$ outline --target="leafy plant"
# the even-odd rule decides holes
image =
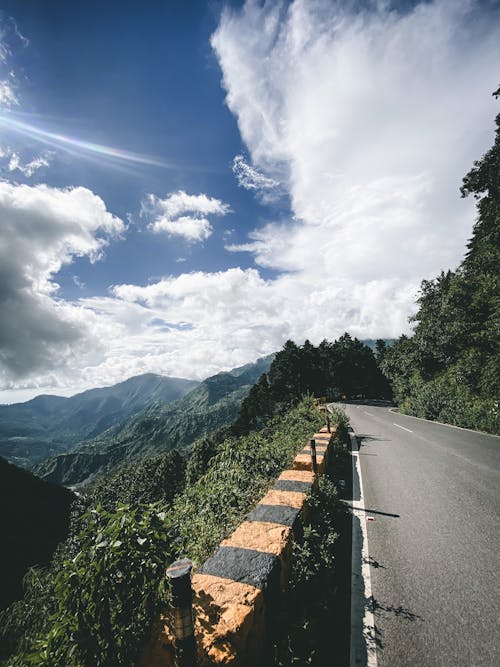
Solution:
[[[269,667],[286,667],[290,665],[331,664],[330,626],[336,589],[335,578],[335,545],[337,536],[335,531],[337,499],[336,488],[327,474],[320,479],[319,488],[310,494],[308,500],[311,513],[311,524],[304,528],[304,536],[302,541],[294,544],[291,562],[291,571],[289,588],[275,616],[275,626],[273,630],[274,641],[271,648]]]

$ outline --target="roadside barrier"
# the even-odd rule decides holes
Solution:
[[[221,542],[219,548],[191,577],[193,609],[185,610],[185,601],[191,597],[183,588],[181,609],[174,610],[174,624],[164,615],[159,618],[141,659],[140,667],[180,667],[226,665],[245,667],[256,664],[262,653],[274,601],[287,587],[293,541],[301,538],[303,527],[308,521],[307,494],[317,483],[318,476],[322,475],[326,468],[329,450],[337,430],[329,422],[323,427],[296,456],[290,469],[283,471],[270,489],[234,532]],[[194,617],[194,637],[196,644],[196,657],[190,650],[186,652],[186,635],[190,644],[192,635],[189,622]],[[170,567],[174,573],[187,566],[187,576],[189,581],[190,562],[179,561]]]

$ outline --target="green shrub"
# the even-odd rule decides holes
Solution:
[[[418,374],[413,375],[410,384],[410,392],[400,404],[400,408],[404,413],[459,426],[494,433],[500,433],[500,418],[498,402],[491,398],[485,398],[473,393],[467,384],[465,376],[459,366],[455,366],[431,381],[424,382]]]
[[[272,629],[275,640],[271,648],[270,667],[286,667],[290,665],[331,664],[331,646],[330,642],[332,611],[336,591],[335,574],[335,558],[337,495],[334,484],[328,476],[320,478],[319,489],[309,495],[308,501],[311,512],[311,521],[310,526],[305,527],[303,541],[294,544],[291,562],[292,563],[289,589],[276,616],[276,627]]]
[[[65,561],[54,582],[54,588],[58,601],[58,609],[51,619],[51,627],[47,636],[36,643],[36,651],[26,657],[29,664],[38,665],[76,667],[91,665],[106,667],[115,667],[134,664],[153,616],[161,607],[163,599],[163,578],[165,562],[169,560],[168,521],[160,504],[122,506],[112,513],[99,506],[87,515],[87,525],[81,538],[81,550],[73,559]]]
[[[175,500],[173,510],[178,531],[176,548],[179,553],[187,555],[200,563],[212,552],[217,545],[242,519],[252,506],[267,489],[279,472],[289,465],[306,438],[323,425],[323,419],[307,399],[283,416],[271,419],[263,430],[239,438],[227,439],[217,447],[217,453],[211,458],[208,471],[196,484],[186,487],[186,491]]]

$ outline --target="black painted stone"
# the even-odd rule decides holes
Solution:
[[[311,482],[293,480],[277,479],[272,489],[283,491],[298,492],[306,493],[313,487]]]
[[[327,450],[320,448],[317,447],[316,450],[318,456],[322,455],[326,455],[325,454]],[[309,455],[311,454],[311,450],[309,449],[305,449],[301,451],[300,454]]]
[[[247,517],[247,521],[258,521],[274,523],[290,527],[293,526],[300,514],[300,510],[289,506],[281,505],[272,505],[258,504]]]
[[[205,562],[198,572],[231,580],[251,585],[262,590],[266,590],[279,584],[280,561],[276,555],[238,547],[223,546]]]

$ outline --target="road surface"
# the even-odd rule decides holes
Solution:
[[[374,652],[351,652],[351,666],[363,663],[380,666],[500,666],[500,438],[419,420],[392,412],[386,407],[374,404],[347,404],[345,407],[358,440],[364,509],[355,513],[364,518],[367,540],[359,539],[370,553],[359,554],[359,561],[365,563],[365,577],[371,584],[372,599],[362,598],[361,605],[365,610],[365,625],[371,614],[375,626],[367,641],[377,646]],[[353,498],[353,506],[361,504],[359,498]]]

